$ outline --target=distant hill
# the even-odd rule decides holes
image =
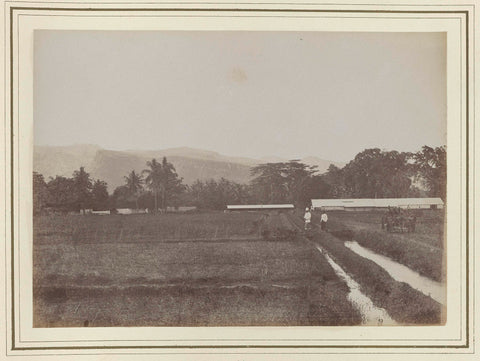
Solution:
[[[74,145],[70,146],[55,147],[43,146],[34,146],[33,170],[39,172],[47,179],[51,176],[55,177],[56,175],[65,176],[71,176],[74,170],[79,169],[79,167],[83,166],[88,170],[92,169],[94,160],[97,152],[101,150],[100,146],[92,145]]]
[[[138,150],[116,151],[103,149],[95,145],[75,145],[62,147],[44,146],[34,146],[34,170],[44,175],[45,179],[58,175],[71,177],[73,172],[83,165],[94,179],[102,179],[108,183],[110,192],[118,186],[124,184],[124,176],[132,170],[139,172],[146,168],[146,162],[154,158],[160,161],[164,155],[175,167],[179,175],[186,184],[191,184],[196,180],[216,179],[225,178],[240,183],[246,183],[250,181],[250,168],[255,165],[270,161],[265,159],[257,159],[241,157],[231,157],[215,152],[184,147],[152,151]],[[324,172],[332,162],[341,168],[345,163],[333,162],[314,157],[308,157],[303,160],[306,164],[318,166],[319,172]],[[276,161],[286,161],[288,160],[275,157]]]
[[[163,150],[152,150],[148,151],[142,150],[126,150],[127,153],[145,156],[150,159],[155,158],[162,158],[164,155],[168,158],[174,156],[213,161],[222,162],[235,163],[247,165],[251,166],[257,164],[258,164],[258,160],[250,158],[242,157],[235,157],[223,155],[219,153],[212,151],[205,150],[186,147],[179,147],[177,148],[171,148]]]

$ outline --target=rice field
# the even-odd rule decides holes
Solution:
[[[357,325],[365,323],[365,311],[353,300],[351,284],[358,284],[363,296],[372,307],[381,309],[397,324],[438,324],[444,321],[444,309],[440,304],[404,283],[395,281],[383,268],[349,250],[338,235],[347,230],[356,236],[362,232],[377,232],[375,222],[366,215],[330,215],[332,233],[312,230],[305,234],[301,218],[293,213],[259,212],[232,213],[216,212],[186,214],[80,216],[48,215],[34,218],[34,327],[177,326],[278,326]],[[391,253],[391,240],[387,237],[383,249]],[[362,241],[360,236],[358,242],[364,245],[371,241]]]
[[[312,248],[290,229],[289,238],[279,237],[279,230],[287,231],[291,225],[284,215],[272,213],[212,213],[186,215],[78,216],[52,216],[36,218],[34,228],[34,327],[105,326],[189,326],[276,325],[353,325],[362,322],[358,311],[346,300],[348,289],[318,252],[312,252]]]

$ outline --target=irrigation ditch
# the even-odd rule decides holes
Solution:
[[[385,269],[393,265],[383,260],[380,265],[374,257],[366,257],[366,253],[359,254],[357,247],[347,244],[341,239],[327,232],[320,230],[314,223],[311,230],[305,233],[299,238],[308,243],[314,248],[321,251],[337,274],[350,288],[349,300],[362,314],[363,324],[381,324],[424,325],[441,324],[445,322],[446,307],[439,302],[445,300],[441,296],[444,292],[442,285],[435,285],[429,290],[424,287],[421,292],[416,288],[422,283],[427,284],[426,280],[416,281],[420,279],[406,272],[407,267],[403,268],[396,266],[394,271]],[[303,221],[297,216],[289,214],[288,218],[293,227],[298,231],[303,229]],[[390,272],[394,273],[394,278]]]

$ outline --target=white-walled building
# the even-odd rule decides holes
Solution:
[[[444,205],[443,201],[439,198],[380,198],[378,199],[312,199],[312,205],[314,209],[318,209],[334,211],[334,210],[355,211],[381,210],[388,209],[388,207],[398,207],[406,209],[442,209]]]
[[[227,210],[232,211],[245,211],[266,210],[287,210],[294,209],[294,205],[292,204],[269,204],[265,205],[259,204],[261,205],[227,205]]]

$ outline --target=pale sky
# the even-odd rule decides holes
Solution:
[[[390,150],[417,151],[424,145],[437,146],[446,144],[446,33],[356,33],[324,32],[181,32],[55,31],[35,31],[34,131],[36,145],[96,144],[113,150],[144,149],[153,150],[184,146],[216,151],[227,155],[253,157],[276,156],[287,158],[314,156],[335,161],[348,161],[365,148],[377,147]]]

